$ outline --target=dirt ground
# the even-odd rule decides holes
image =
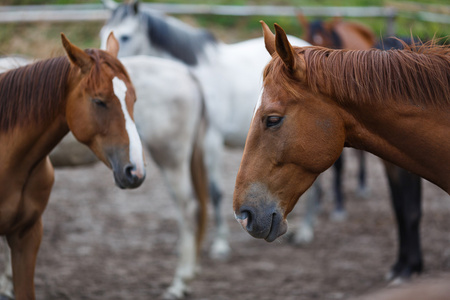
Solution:
[[[146,182],[138,190],[124,191],[114,187],[112,173],[101,163],[86,167],[57,169],[56,181],[49,205],[44,215],[44,237],[40,250],[35,276],[37,298],[45,300],[58,299],[109,299],[159,299],[171,281],[177,261],[175,250],[177,240],[176,211],[155,165],[149,162]],[[301,248],[290,245],[285,237],[271,243],[255,239],[243,231],[233,217],[231,206],[234,183],[242,153],[242,149],[228,149],[225,154],[225,201],[223,207],[229,224],[232,255],[228,262],[212,261],[207,255],[211,240],[211,230],[203,247],[200,274],[192,283],[192,292],[187,299],[288,299],[311,300],[345,299],[366,294],[386,287],[384,276],[396,258],[396,234],[387,189],[387,183],[381,163],[373,155],[368,158],[368,180],[371,191],[370,198],[361,199],[356,196],[356,161],[353,150],[346,150],[345,179],[344,193],[347,200],[348,218],[345,222],[333,222],[329,218],[333,202],[325,200],[316,231],[316,239],[309,245]],[[425,266],[423,278],[450,277],[450,197],[431,183],[423,182],[424,213],[422,227],[422,238]],[[327,171],[320,179],[325,187],[325,198],[331,200],[330,186],[331,172]],[[291,226],[301,218],[303,208],[300,200],[290,221]]]

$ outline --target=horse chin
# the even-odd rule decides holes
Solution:
[[[288,225],[287,220],[284,219],[284,221],[281,217],[277,217],[280,215],[275,215],[275,216],[272,220],[272,224],[268,234],[264,239],[268,242],[272,242],[287,232],[288,228]]]

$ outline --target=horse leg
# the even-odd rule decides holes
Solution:
[[[7,300],[14,299],[13,283],[12,274],[12,269],[11,252],[7,244],[6,245],[6,240],[3,241],[5,241],[3,249],[4,249],[5,259],[5,269],[3,274],[1,275],[0,280],[0,300]]]
[[[48,156],[35,166],[26,183],[23,189],[20,201],[24,202],[20,212],[22,218],[18,220],[18,227],[13,231],[6,234],[6,238],[11,251],[11,256],[13,276],[14,292],[16,300],[31,300],[35,299],[34,286],[34,273],[37,255],[43,234],[42,221],[41,217],[47,204],[54,181],[54,171]]]
[[[12,257],[12,263],[13,279],[15,299],[18,300],[31,300],[35,299],[34,286],[34,273],[37,255],[43,233],[41,217],[39,220],[25,230],[23,230],[7,235],[8,243],[11,249]]]
[[[358,182],[358,193],[359,197],[366,198],[368,197],[369,193],[369,189],[367,185],[366,172],[366,154],[364,151],[360,150],[356,150],[358,154],[359,161]]]
[[[332,219],[336,221],[343,221],[346,217],[346,212],[344,207],[344,203],[342,191],[342,176],[343,166],[344,162],[343,153],[342,153],[334,164],[333,163],[334,175],[335,175],[333,185],[335,197],[335,208],[332,214]]]
[[[394,282],[394,283],[409,279],[413,273],[421,273],[423,266],[420,239],[421,201],[421,179],[418,175],[414,174],[394,165],[385,162],[386,171],[391,192],[391,198],[397,222],[398,237],[399,243],[397,262],[393,266],[386,279]]]
[[[209,191],[213,206],[215,225],[216,229],[210,251],[210,257],[214,259],[225,260],[230,256],[230,248],[228,240],[228,226],[225,218],[224,218],[221,206],[223,195],[221,184],[221,167],[223,148],[224,143],[223,138],[219,132],[210,127],[207,132],[205,139],[205,147],[206,163],[208,172],[210,191]]]
[[[314,227],[316,223],[318,213],[320,208],[321,196],[321,189],[319,177],[305,193],[303,196],[306,202],[305,212],[305,216],[302,218],[298,228],[291,230],[289,237],[290,242],[294,244],[299,246],[304,245],[311,243],[314,237]]]
[[[187,283],[195,276],[197,265],[197,255],[199,250],[197,246],[196,234],[199,229],[197,226],[199,205],[197,200],[194,195],[190,177],[189,164],[186,163],[176,168],[168,168],[162,169],[165,179],[170,189],[171,194],[177,206],[178,218],[177,218],[180,235],[178,246],[178,254],[179,256],[174,278],[170,286],[164,295],[165,299],[179,299],[189,292]]]

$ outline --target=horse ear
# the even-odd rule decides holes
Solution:
[[[289,42],[286,34],[282,28],[278,24],[274,24],[276,32],[275,37],[275,41],[276,51],[288,69],[297,76],[303,79],[305,78],[306,70],[305,62],[303,58],[297,54],[295,52],[293,48]]]
[[[76,66],[79,67],[82,73],[86,73],[90,71],[92,67],[93,63],[93,62],[90,56],[81,49],[74,45],[68,40],[64,34],[65,33],[61,33],[61,39],[66,53],[71,63]]]
[[[272,54],[275,53],[275,37],[268,26],[265,22],[261,20],[260,22],[262,26],[265,45],[265,46],[270,55],[274,55]]]
[[[135,15],[138,14],[139,10],[139,2],[138,0],[134,0],[131,4],[133,9],[133,11]]]
[[[116,57],[118,56],[119,48],[119,43],[115,37],[112,31],[111,31],[107,39],[106,47],[106,51],[112,55],[112,56]]]
[[[102,0],[102,2],[106,9],[113,10],[114,10],[120,5],[117,3],[113,0]]]

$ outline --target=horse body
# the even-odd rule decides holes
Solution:
[[[286,217],[295,205],[299,196],[305,192],[319,174],[328,168],[339,156],[345,145],[368,151],[411,171],[435,183],[446,191],[450,192],[450,130],[449,90],[450,58],[448,46],[425,46],[416,50],[364,51],[333,50],[321,48],[292,48],[280,26],[276,26],[277,33],[275,37],[265,26],[266,49],[275,56],[265,69],[264,90],[259,108],[252,122],[236,184],[233,206],[237,219],[252,236],[272,241],[287,231]]]
[[[140,140],[132,140],[133,136],[132,107],[134,103],[134,91],[126,73],[114,57],[118,44],[112,35],[108,41],[108,53],[100,50],[89,50],[85,52],[73,45],[62,34],[62,41],[68,57],[54,58],[10,71],[0,75],[0,145],[0,234],[5,235],[11,251],[12,267],[12,276],[16,299],[34,299],[34,268],[37,254],[42,235],[42,214],[47,204],[54,178],[53,168],[48,157],[49,152],[71,129],[79,140],[87,144],[98,157],[108,166],[113,169],[116,184],[123,188],[134,188],[141,184],[145,176]],[[101,106],[108,104],[108,111],[101,111],[95,101],[104,101]],[[104,133],[110,131],[116,135]]]
[[[188,289],[188,281],[195,276],[198,266],[198,258],[207,223],[207,208],[208,186],[203,158],[203,141],[207,126],[207,120],[203,93],[196,78],[188,68],[180,62],[148,56],[121,57],[121,62],[127,70],[134,87],[138,100],[134,108],[134,119],[143,145],[148,151],[160,170],[171,196],[179,211],[178,223],[180,235],[178,249],[179,256],[174,278],[167,292],[166,297],[182,297]],[[97,161],[88,148],[77,142],[73,135],[69,134],[54,148],[50,155],[51,161],[55,167],[85,165]],[[0,293],[9,289],[7,275],[5,280],[0,282]]]

